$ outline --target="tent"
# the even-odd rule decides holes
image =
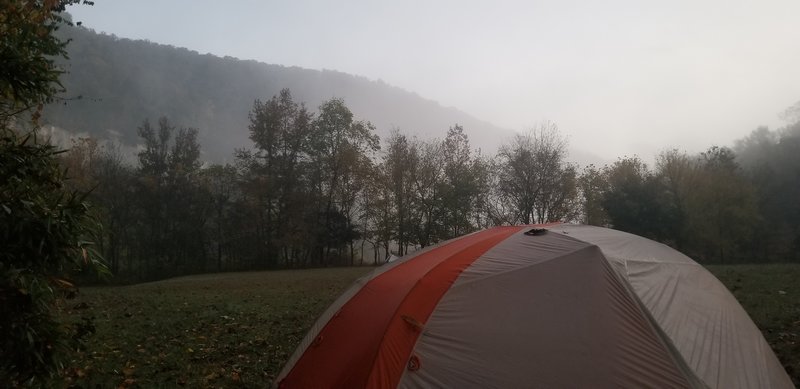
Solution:
[[[497,227],[457,238],[419,251],[381,267],[360,280],[331,305],[311,329],[276,380],[279,388],[440,387],[448,388],[585,387],[700,387],[723,388],[792,388],[792,382],[760,332],[737,301],[716,278],[690,258],[666,246],[644,238],[611,229],[569,224],[557,224],[539,228],[535,226]]]

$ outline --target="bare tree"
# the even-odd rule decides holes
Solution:
[[[512,203],[516,212],[514,221],[528,224],[570,219],[576,215],[577,199],[576,172],[574,167],[566,163],[567,145],[566,139],[559,134],[557,124],[550,122],[543,122],[524,135],[518,135],[508,144],[502,146],[498,154],[499,187],[503,197]]]

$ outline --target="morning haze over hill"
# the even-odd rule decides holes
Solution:
[[[324,101],[335,97],[343,100],[359,120],[369,121],[375,125],[377,133],[384,139],[393,128],[422,139],[443,138],[449,128],[456,124],[462,126],[469,137],[472,146],[492,155],[502,142],[512,137],[514,132],[479,119],[455,108],[447,107],[408,91],[377,81],[336,71],[306,69],[217,56],[147,41],[125,39],[79,27],[63,27],[62,36],[73,40],[68,47],[69,59],[62,81],[67,91],[65,102],[58,102],[47,107],[43,115],[47,123],[75,134],[86,134],[102,139],[112,139],[129,146],[140,143],[136,130],[146,118],[152,122],[165,115],[178,126],[198,128],[203,160],[217,161],[232,160],[234,148],[250,147],[252,143],[248,138],[248,115],[256,99],[267,100],[284,88],[290,89],[296,100],[304,102],[312,112]]]

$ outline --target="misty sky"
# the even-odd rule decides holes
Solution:
[[[96,0],[95,5],[69,8],[74,18],[97,31],[189,48],[199,52],[315,69],[331,69],[381,80],[509,129],[524,130],[543,120],[555,121],[574,147],[612,160],[619,156],[636,154],[649,158],[658,151],[674,146],[695,153],[713,144],[728,145],[762,124],[775,128],[784,124],[777,115],[800,99],[800,0],[726,1],[506,1],[209,1],[187,0],[151,1]]]

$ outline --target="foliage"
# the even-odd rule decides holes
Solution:
[[[125,162],[125,157],[118,144],[100,142],[92,138],[81,138],[73,141],[70,149],[60,155],[60,162],[69,173],[71,178],[67,183],[70,188],[79,191],[91,191],[88,196],[93,206],[94,213],[103,223],[102,235],[97,241],[97,245],[110,267],[111,273],[119,275],[122,269],[123,254],[127,249],[123,243],[136,225],[133,221],[138,196],[134,169]]]
[[[474,215],[479,212],[477,205],[479,186],[479,170],[474,166],[475,162],[468,138],[462,126],[456,125],[449,129],[442,144],[443,174],[442,191],[443,208],[443,235],[438,238],[444,240],[460,236],[475,230],[474,224],[475,220]]]
[[[776,131],[771,131],[766,128],[756,129],[753,133],[735,144],[736,162],[741,164],[742,174],[752,186],[755,197],[757,211],[760,217],[748,224],[753,225],[753,239],[756,243],[750,248],[763,258],[780,258],[786,260],[800,260],[800,204],[797,200],[800,196],[800,182],[797,175],[800,170],[800,117],[797,120]],[[797,104],[786,112],[796,112]]]
[[[51,102],[62,88],[58,81],[62,71],[55,66],[55,59],[65,55],[66,42],[55,36],[55,32],[65,20],[60,13],[69,5],[78,1],[35,1],[7,0],[0,4],[0,87],[0,248],[0,351],[0,381],[9,386],[28,385],[41,385],[41,376],[56,371],[58,353],[65,348],[74,346],[70,340],[80,340],[91,328],[90,321],[81,325],[57,320],[53,314],[76,289],[68,279],[84,270],[105,270],[94,251],[91,241],[99,227],[91,214],[83,192],[72,190],[65,184],[67,176],[57,160],[58,148],[39,141],[34,130],[23,136],[29,118],[35,129],[42,104]]]
[[[580,194],[582,213],[582,223],[590,225],[604,226],[608,225],[609,221],[606,210],[603,206],[603,199],[608,190],[608,184],[604,172],[593,165],[589,165],[583,170],[578,179],[578,186]]]
[[[56,159],[57,150],[53,146],[35,143],[33,135],[21,138],[13,131],[4,128],[0,145],[0,219],[0,294],[0,330],[3,355],[0,371],[0,381],[16,383],[28,382],[55,368],[55,353],[65,346],[65,329],[53,316],[54,304],[60,304],[64,296],[75,293],[74,285],[62,276],[75,275],[85,269],[104,269],[92,246],[91,239],[95,236],[98,227],[81,192],[69,190],[65,185],[65,173]]]
[[[753,226],[759,223],[754,189],[741,172],[730,149],[714,147],[694,158],[673,149],[660,154],[655,172],[651,170],[637,157],[621,159],[604,170],[608,186],[603,193],[602,205],[613,227],[668,243],[699,260],[707,262],[741,261],[749,259],[747,247],[752,241]]]
[[[0,61],[3,65],[0,69],[0,123],[5,123],[15,115],[45,103],[52,102],[56,94],[64,90],[58,79],[64,72],[55,65],[56,58],[66,57],[66,46],[68,42],[57,37],[55,33],[63,23],[69,23],[60,15],[68,5],[79,3],[79,0],[3,0],[0,6]]]
[[[391,219],[385,222],[390,225],[384,225],[385,230],[383,238],[384,246],[388,246],[389,239],[394,239],[397,243],[398,255],[403,255],[412,240],[413,221],[411,217],[412,213],[412,182],[413,166],[417,163],[417,159],[411,154],[413,146],[410,146],[407,137],[395,129],[388,139],[380,171],[375,173],[384,175],[381,180],[374,180],[375,184],[383,187],[384,200],[389,206],[394,205]],[[375,224],[382,223],[378,219]],[[375,215],[379,217],[389,215]],[[388,248],[384,247],[388,253]]]
[[[309,143],[309,176],[313,192],[321,195],[316,201],[318,205],[317,219],[314,223],[318,228],[314,241],[318,259],[322,265],[328,265],[335,250],[341,259],[345,245],[350,245],[350,262],[353,261],[352,243],[357,234],[348,214],[352,209],[356,191],[360,186],[354,183],[362,181],[372,164],[371,157],[379,148],[379,137],[374,134],[375,128],[370,122],[353,120],[353,114],[341,99],[332,99],[320,105],[318,114],[312,124],[313,131]]]
[[[207,211],[209,204],[207,193],[200,184],[199,175],[200,164],[199,159],[200,151],[197,139],[197,130],[192,128],[180,128],[175,135],[175,128],[165,116],[158,120],[158,130],[152,128],[146,119],[138,130],[146,145],[139,153],[139,170],[135,187],[138,214],[130,221],[134,226],[132,233],[138,238],[134,248],[146,260],[147,272],[158,271],[161,275],[178,274],[186,271],[184,267],[194,267],[193,259],[205,256],[202,245]]]
[[[792,113],[798,111],[796,105],[787,110],[786,117],[795,121],[776,131],[761,127],[736,143],[734,148],[713,146],[695,156],[676,150],[668,150],[660,154],[652,171],[638,158],[624,158],[601,170],[588,168],[581,177],[586,219],[594,223],[612,227],[652,238],[671,245],[700,261],[708,263],[733,262],[750,262],[757,258],[762,261],[797,261],[800,257],[800,191],[797,173],[800,169],[800,124]]]
[[[64,160],[77,175],[82,188],[97,186],[91,200],[100,206],[107,232],[100,247],[123,282],[199,272],[380,263],[391,255],[399,255],[493,225],[576,220],[620,229],[665,242],[703,262],[744,261],[755,256],[768,260],[792,246],[793,232],[789,217],[778,235],[764,230],[763,208],[770,205],[746,168],[740,168],[733,150],[715,147],[695,156],[671,149],[659,155],[653,170],[637,157],[625,158],[602,168],[591,166],[578,173],[577,167],[566,162],[566,143],[553,123],[545,123],[531,133],[514,138],[492,158],[471,150],[468,136],[461,126],[450,127],[443,139],[420,141],[395,128],[380,148],[371,123],[357,120],[343,100],[331,99],[314,112],[294,100],[288,88],[266,101],[255,100],[249,118],[253,149],[238,150],[234,164],[202,166],[197,130],[178,129],[163,117],[155,127],[146,121],[138,129],[144,145],[138,153],[138,168],[123,160],[114,146],[89,139],[80,141]],[[774,190],[784,196],[789,182]]]
[[[409,166],[404,166],[404,161],[391,162],[387,159],[398,155],[387,154],[384,164],[388,166],[399,166],[400,170],[409,174],[406,188],[410,188],[409,213],[414,214],[408,216],[406,229],[411,231],[412,235],[409,241],[423,247],[432,245],[445,235],[446,228],[444,224],[445,212],[443,205],[445,199],[444,195],[445,169],[444,155],[441,142],[435,141],[421,142],[417,141],[409,143]]]
[[[652,239],[663,240],[667,235],[666,231],[671,222],[670,203],[664,200],[665,193],[662,184],[650,171],[646,164],[637,157],[630,157],[618,160],[606,169],[608,188],[603,199],[603,206],[614,228],[644,236]]]
[[[691,215],[688,222],[691,223],[692,233],[687,249],[706,260],[720,262],[749,259],[740,255],[746,252],[746,244],[751,241],[755,226],[760,224],[760,218],[758,214],[754,187],[747,181],[736,162],[732,150],[726,148],[712,147],[700,155],[698,162],[699,178],[700,185],[694,188],[695,196],[690,203]]]

